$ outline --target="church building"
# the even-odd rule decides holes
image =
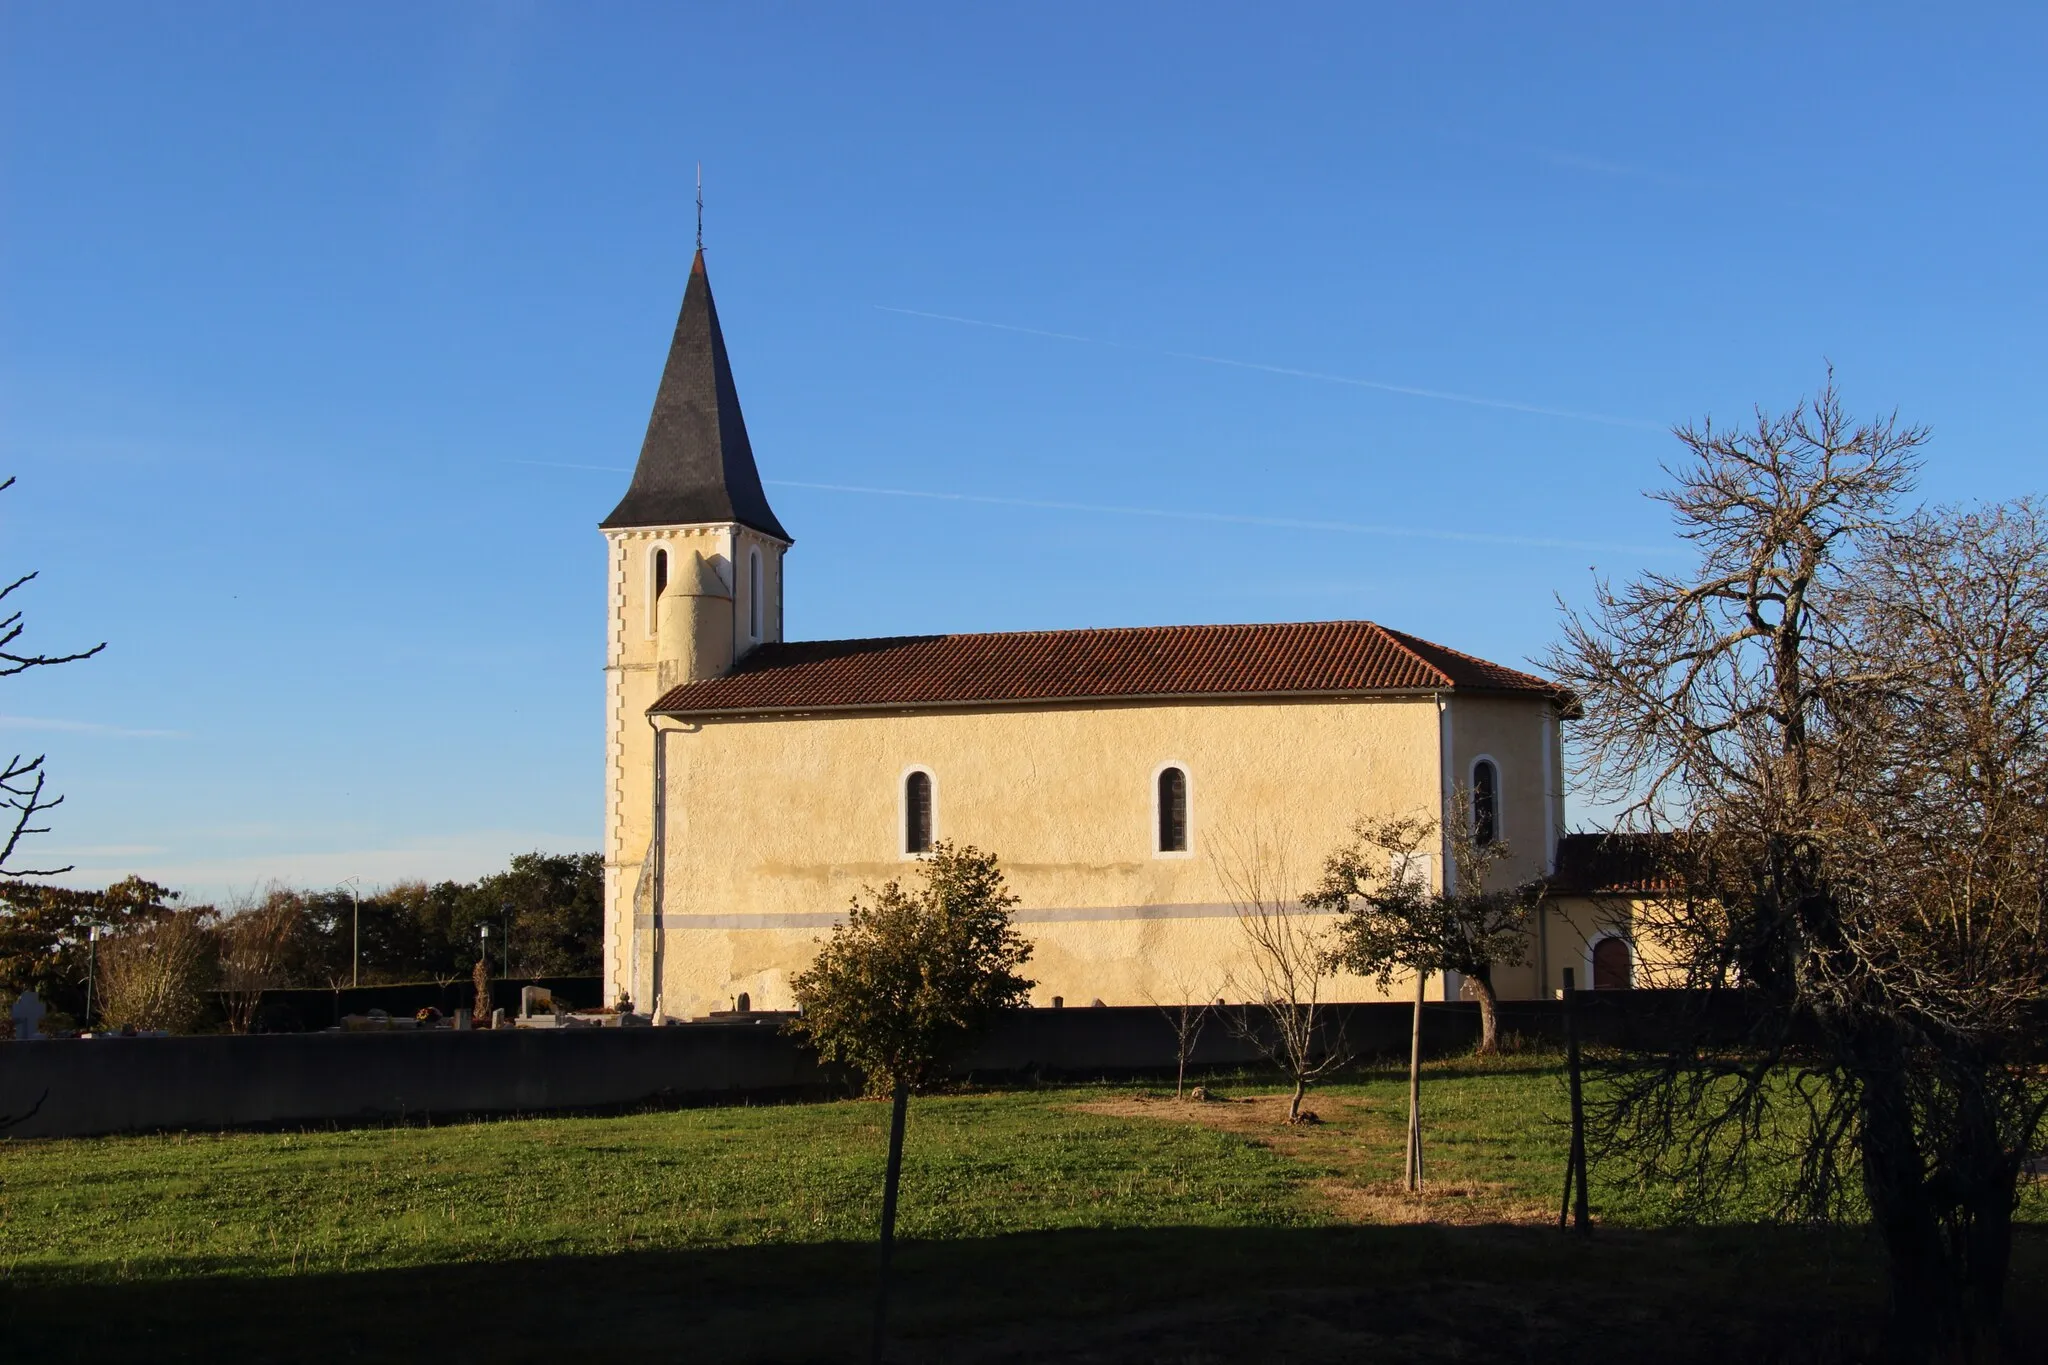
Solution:
[[[1552,871],[1563,822],[1560,689],[1545,680],[1370,621],[1151,627],[799,641],[784,638],[785,569],[794,541],[764,495],[701,251],[696,256],[637,465],[623,499],[601,524],[607,550],[605,989],[669,1018],[792,1007],[790,982],[862,889],[916,874],[916,860],[943,839],[999,854],[1033,953],[1037,1006],[1243,997],[1244,950],[1231,871],[1255,845],[1269,851],[1265,873],[1298,894],[1361,815],[1442,814],[1451,799],[1471,799],[1480,831],[1510,842],[1516,878]],[[1603,921],[1602,886],[1582,876],[1575,905],[1553,906],[1528,964],[1495,971],[1503,998],[1546,994],[1576,962],[1587,985]],[[1345,977],[1325,985],[1324,999],[1379,999],[1373,982]]]

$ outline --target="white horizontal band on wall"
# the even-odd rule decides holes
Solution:
[[[1012,921],[1019,924],[1193,919],[1236,918],[1239,912],[1235,904],[1163,904],[1132,906],[1021,909],[1013,913]],[[829,928],[843,921],[844,912],[786,912],[780,913],[700,915],[682,913],[665,915],[662,926],[668,931]],[[643,913],[635,921],[643,928],[652,927],[653,916]]]

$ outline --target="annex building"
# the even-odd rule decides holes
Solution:
[[[1020,902],[1015,920],[1034,945],[1035,1005],[1129,1004],[1226,996],[1244,953],[1227,861],[1258,844],[1278,851],[1293,890],[1305,890],[1359,815],[1433,813],[1468,795],[1516,857],[1504,876],[1564,872],[1527,964],[1495,972],[1503,999],[1548,993],[1574,965],[1581,984],[1628,984],[1627,886],[1604,882],[1583,839],[1564,840],[1560,716],[1568,700],[1548,681],[1370,621],[1333,621],[792,641],[783,635],[786,565],[793,541],[764,496],[701,251],[696,256],[637,465],[623,498],[601,525],[607,548],[605,753],[606,989],[669,1017],[792,1007],[789,981],[862,888],[905,877],[938,839],[995,851]],[[1329,985],[1326,999],[1378,999],[1375,984],[1352,977]]]

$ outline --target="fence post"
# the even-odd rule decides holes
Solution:
[[[1569,1215],[1572,1227],[1582,1233],[1590,1230],[1588,1200],[1585,1131],[1582,1097],[1580,1047],[1576,1014],[1576,991],[1573,968],[1564,968],[1563,973],[1563,997],[1567,1054],[1571,1135],[1564,1199],[1558,1221],[1560,1228],[1565,1226]]]

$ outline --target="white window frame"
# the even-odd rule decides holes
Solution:
[[[1472,759],[1467,768],[1466,799],[1469,806],[1466,813],[1468,820],[1474,813],[1470,807],[1477,790],[1476,773],[1481,764],[1491,765],[1494,773],[1494,829],[1492,843],[1503,843],[1508,839],[1505,816],[1505,778],[1503,765],[1489,753],[1481,753]]]
[[[940,841],[940,791],[937,776],[930,767],[920,763],[914,763],[904,767],[899,774],[896,785],[897,809],[894,843],[899,859],[903,861],[920,861],[930,856],[929,851],[914,851],[908,848],[908,781],[911,774],[922,773],[930,783],[931,801],[931,840],[934,846]]]
[[[1183,860],[1192,858],[1197,844],[1195,815],[1196,807],[1192,766],[1183,760],[1169,759],[1156,765],[1150,774],[1148,806],[1150,817],[1145,839],[1154,859]],[[1159,798],[1160,778],[1170,768],[1178,768],[1183,776],[1186,811],[1186,849],[1174,851],[1162,850],[1159,846],[1161,815]]]

